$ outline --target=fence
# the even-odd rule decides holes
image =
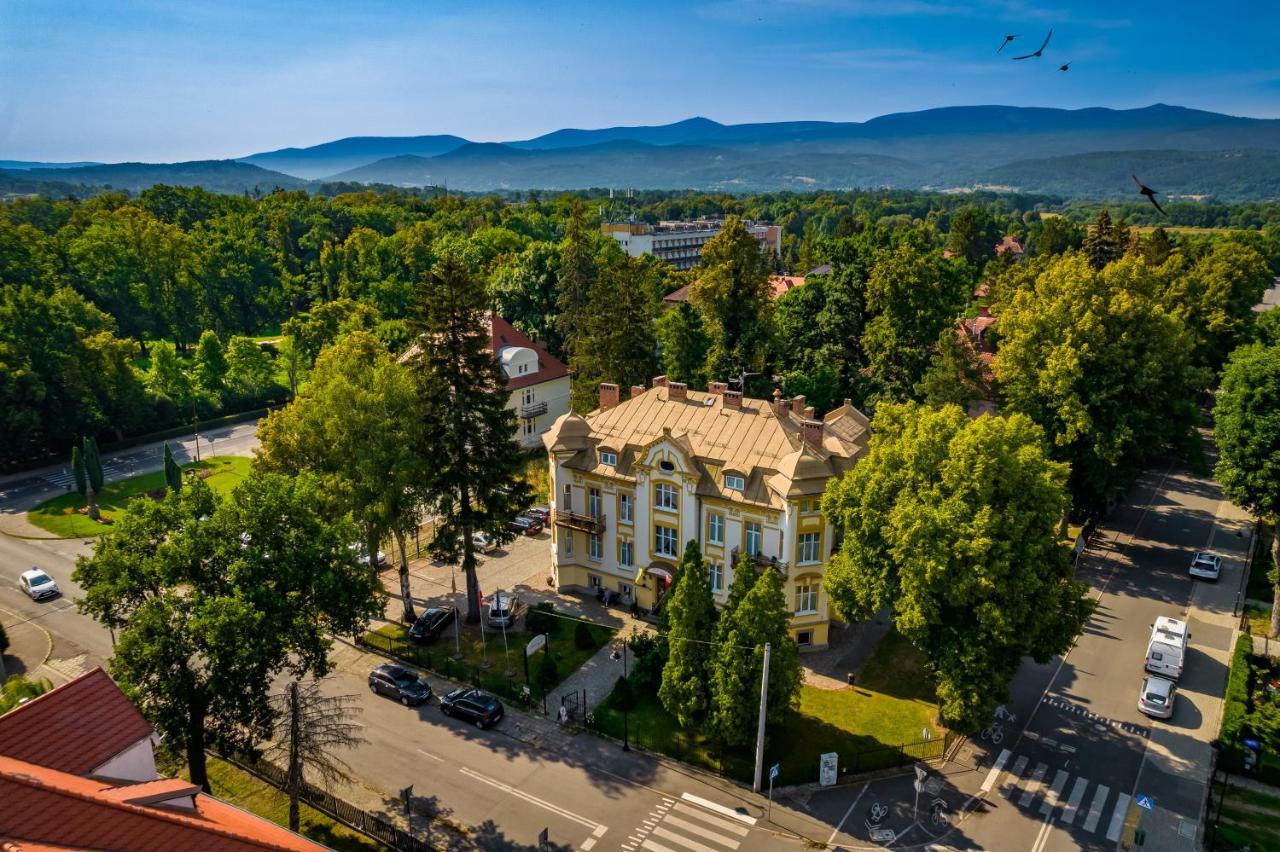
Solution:
[[[318,788],[304,780],[300,786],[299,799],[317,810],[398,852],[432,852],[436,847],[432,844],[416,837],[383,818],[356,807],[324,790]],[[242,754],[233,756],[217,755],[225,760],[280,789],[285,789],[287,774],[285,770],[269,762]]]
[[[536,698],[518,687],[500,671],[488,670],[458,661],[442,650],[437,650],[376,633],[367,633],[360,640],[361,644],[379,653],[414,665],[447,679],[469,684],[494,694],[518,706],[531,706]]]

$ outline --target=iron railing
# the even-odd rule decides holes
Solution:
[[[602,515],[585,515],[557,509],[554,515],[554,522],[560,526],[593,534],[602,534],[606,527],[606,517]]]

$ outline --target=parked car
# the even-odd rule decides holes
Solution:
[[[549,506],[543,505],[528,509],[523,514],[529,517],[538,518],[546,525],[550,521],[551,511]]]
[[[427,682],[409,669],[393,664],[382,664],[373,669],[367,679],[372,692],[397,699],[406,706],[416,706],[428,701],[432,695],[432,690]]]
[[[457,609],[452,606],[428,608],[419,616],[409,630],[408,635],[411,640],[418,642],[434,641],[456,619]]]
[[[1173,681],[1166,678],[1154,676],[1144,678],[1139,697],[1138,706],[1139,710],[1145,714],[1156,718],[1167,719],[1173,715],[1174,706],[1176,695],[1176,685]]]
[[[442,697],[440,701],[441,710],[447,716],[460,718],[473,723],[479,728],[483,729],[491,727],[501,720],[504,714],[504,707],[498,699],[490,694],[477,689],[467,688],[455,690]]]
[[[1208,552],[1197,552],[1192,559],[1189,572],[1192,577],[1210,581],[1217,581],[1220,575],[1221,565],[1221,556]]]
[[[529,515],[521,515],[512,519],[507,525],[509,530],[516,533],[531,536],[535,536],[541,532],[544,526],[544,522],[540,519]]]
[[[513,628],[518,614],[519,599],[511,593],[503,591],[498,591],[490,598],[488,613],[488,623],[491,627],[506,628]]]
[[[34,602],[48,598],[60,596],[60,590],[55,580],[37,567],[33,567],[20,575],[19,585],[22,591],[28,595]]]
[[[1190,635],[1185,622],[1170,617],[1162,616],[1157,618],[1153,624],[1144,667],[1147,672],[1175,680],[1179,679],[1183,672],[1185,657]]]
[[[488,553],[497,549],[498,543],[496,539],[483,532],[474,532],[472,535],[472,547],[484,553]]]
[[[369,564],[369,559],[367,546],[362,543],[355,543],[348,546],[356,553],[360,564],[365,565]],[[376,567],[381,568],[385,567],[387,563],[387,559],[384,551],[378,550]]]

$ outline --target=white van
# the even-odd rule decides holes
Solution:
[[[1185,622],[1163,616],[1157,618],[1153,624],[1145,661],[1145,670],[1176,681],[1183,672],[1185,658],[1190,635]]]

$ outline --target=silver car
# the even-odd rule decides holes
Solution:
[[[34,601],[39,601],[47,598],[56,597],[60,594],[60,590],[56,582],[48,575],[39,568],[34,567],[20,575],[19,585],[21,590],[25,593]]]
[[[1144,679],[1141,689],[1138,702],[1138,709],[1145,714],[1156,718],[1167,719],[1173,715],[1177,687],[1174,682],[1165,678],[1149,676]]]
[[[1210,581],[1217,581],[1220,575],[1221,565],[1221,557],[1215,554],[1207,552],[1197,552],[1194,556],[1189,569],[1189,573],[1193,577]]]

